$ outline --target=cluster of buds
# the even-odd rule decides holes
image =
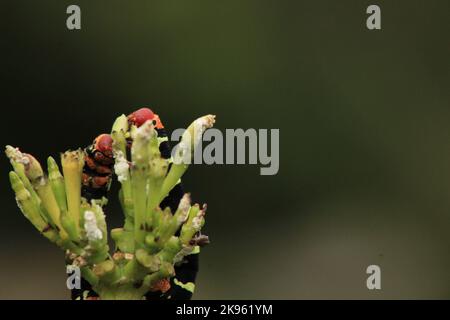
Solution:
[[[17,148],[6,146],[6,154],[10,160],[14,170],[9,173],[11,185],[15,193],[18,205],[26,218],[48,239],[66,251],[68,256],[81,270],[82,274],[89,278],[93,278],[88,266],[96,264],[107,259],[109,251],[105,218],[101,206],[95,202],[88,203],[85,199],[81,198],[81,177],[84,164],[84,154],[81,150],[69,151],[61,154],[62,174],[55,160],[51,156],[47,160],[48,173],[45,174],[40,164],[32,155],[23,153]]]
[[[167,290],[170,285],[168,280],[175,275],[174,266],[186,256],[197,251],[199,245],[208,240],[199,233],[205,222],[206,205],[191,204],[190,194],[184,194],[175,212],[171,212],[170,208],[161,208],[160,203],[180,180],[188,165],[184,163],[174,163],[172,158],[165,159],[161,154],[159,148],[160,138],[155,128],[156,122],[145,117],[132,121],[124,115],[116,119],[111,134],[113,142],[114,170],[122,186],[119,195],[125,218],[123,227],[111,230],[111,236],[116,245],[115,252],[111,257],[108,242],[108,232],[102,207],[104,202],[97,200],[88,201],[81,196],[81,187],[85,153],[80,150],[64,152],[61,156],[62,173],[53,157],[49,157],[47,162],[48,172],[45,173],[38,161],[32,156],[10,146],[6,146],[6,154],[10,160],[14,170],[10,172],[10,180],[19,206],[24,215],[44,236],[64,250],[69,263],[80,268],[81,273],[101,299],[141,299],[148,291]],[[200,124],[202,128],[191,135],[184,136],[180,142],[183,151],[189,145],[193,156],[199,135],[214,123],[214,116],[206,116],[194,121],[195,127]],[[126,148],[132,143],[130,153]]]

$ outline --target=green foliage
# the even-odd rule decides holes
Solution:
[[[10,160],[14,170],[10,172],[10,180],[19,206],[24,215],[35,227],[42,234],[66,252],[67,258],[72,265],[80,267],[83,276],[92,286],[102,299],[140,299],[159,282],[174,276],[174,265],[184,257],[198,250],[194,238],[204,224],[205,207],[201,208],[198,204],[191,205],[190,194],[184,194],[175,213],[168,208],[163,210],[158,206],[168,192],[178,183],[189,165],[183,164],[173,164],[172,169],[168,170],[172,159],[164,159],[160,153],[157,133],[152,122],[148,121],[138,128],[128,123],[124,114],[115,121],[112,129],[113,149],[115,161],[114,170],[121,184],[119,196],[124,214],[124,227],[111,230],[111,236],[116,245],[112,257],[109,253],[107,225],[101,202],[97,201],[88,202],[81,197],[82,170],[84,165],[84,153],[80,150],[64,152],[61,156],[62,174],[54,158],[48,157],[48,175],[43,171],[38,161],[33,157],[10,146],[6,146],[6,153]],[[214,123],[214,116],[205,116],[195,121],[188,129],[200,125],[195,135],[184,135],[180,146],[188,146],[192,156],[198,141],[198,136]],[[126,140],[132,138],[131,159],[127,159]],[[176,237],[176,232],[181,229],[180,235]]]

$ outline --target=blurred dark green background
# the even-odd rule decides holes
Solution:
[[[1,145],[12,144],[42,159],[66,149],[87,145],[100,132],[108,132],[115,116],[148,105],[160,114],[168,128],[186,127],[194,118],[207,113],[217,114],[217,128],[280,128],[280,170],[277,176],[259,176],[259,166],[197,166],[190,168],[183,181],[197,202],[208,202],[207,232],[213,243],[203,250],[195,298],[290,298],[450,298],[450,84],[449,1],[247,1],[99,1],[14,1],[1,1],[1,19]],[[40,236],[18,211],[7,181],[9,162],[1,156],[0,299],[24,298],[67,299],[63,253]],[[382,290],[374,292],[366,289],[366,266],[378,263],[382,270]],[[382,11],[382,31],[367,31],[365,9],[370,4],[378,4]],[[66,7],[77,3],[82,9],[82,31],[66,30]],[[116,227],[121,224],[121,213],[115,198],[108,208],[108,223]]]

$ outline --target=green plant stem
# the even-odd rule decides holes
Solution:
[[[33,200],[29,191],[25,187],[21,179],[15,172],[11,171],[9,174],[10,181],[12,188],[15,192],[17,201],[21,210],[24,215],[35,227],[41,233],[47,238],[51,241],[55,243],[60,239],[58,234],[55,230],[50,227],[48,223],[43,218],[39,206],[37,206]]]
[[[74,225],[75,233],[74,237],[78,239],[80,231],[80,214],[81,192],[81,177],[84,158],[83,154],[80,149],[76,151],[69,151],[63,154],[62,153],[61,161],[63,170],[66,194],[67,198],[68,213],[66,219],[68,224]]]

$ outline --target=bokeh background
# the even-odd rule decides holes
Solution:
[[[259,165],[191,166],[183,181],[197,202],[208,202],[207,232],[213,243],[203,250],[195,299],[348,299],[371,299],[450,298],[450,121],[449,1],[324,1],[272,1],[256,0],[200,1],[70,1],[57,0],[24,1],[2,1],[1,33],[1,145],[13,144],[43,160],[49,155],[57,156],[59,151],[89,144],[99,132],[108,132],[115,117],[146,105],[158,112],[169,128],[186,127],[195,117],[209,113],[217,114],[217,128],[280,128],[280,172],[274,176],[259,176]],[[67,299],[63,253],[39,235],[19,212],[7,181],[9,162],[1,156],[0,299]],[[377,3],[382,9],[382,31],[368,31],[365,25],[367,5]],[[382,268],[382,291],[369,291],[366,287],[366,266],[376,264]],[[66,30],[66,7],[77,3],[82,9],[82,31]],[[115,198],[107,208],[109,226],[121,226],[121,212]]]

